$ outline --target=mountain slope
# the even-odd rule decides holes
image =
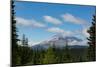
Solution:
[[[49,39],[44,41],[40,43],[35,45],[36,46],[32,46],[33,49],[47,49],[49,47],[55,46],[57,48],[62,48],[66,46],[67,44],[68,46],[73,48],[73,47],[77,48],[80,47],[78,48],[85,47],[80,45],[82,44],[78,45],[78,43],[79,43],[83,41],[83,40],[73,36],[65,36],[59,35],[55,35]]]

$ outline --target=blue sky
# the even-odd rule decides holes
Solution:
[[[15,2],[16,7],[15,8],[17,24],[18,30],[19,38],[22,38],[22,35],[25,34],[28,38],[30,42],[31,45],[33,45],[47,39],[56,34],[60,34],[68,36],[75,36],[81,38],[85,40],[87,36],[88,37],[89,36],[86,32],[86,31],[91,24],[92,15],[95,14],[95,6],[88,6],[76,5],[60,4],[41,3],[37,2],[22,2],[19,1]]]

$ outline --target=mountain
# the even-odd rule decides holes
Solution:
[[[57,48],[62,48],[66,46],[67,45],[71,48],[80,48],[85,46],[81,46],[80,42],[84,41],[83,40],[73,36],[67,36],[59,35],[55,35],[51,37],[51,38],[40,43],[35,45],[36,46],[32,46],[33,49],[48,49],[46,48],[55,46]],[[80,45],[79,46],[79,44],[80,44]]]

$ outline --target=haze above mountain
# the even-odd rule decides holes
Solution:
[[[55,46],[57,48],[62,48],[66,46],[67,45],[71,47],[73,47],[77,48],[78,47],[79,48],[84,46],[88,46],[83,42],[85,41],[77,37],[73,36],[63,36],[62,34],[58,34],[51,37],[51,38],[41,42],[40,43],[33,46],[31,47],[34,49],[38,48],[41,49],[45,48],[46,50],[48,47],[52,47]]]

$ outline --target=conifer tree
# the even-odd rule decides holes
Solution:
[[[13,0],[12,3],[12,17],[11,15],[12,21],[12,43],[13,45],[11,46],[15,47],[19,44],[16,43],[19,41],[17,32],[16,23],[15,17],[14,13],[15,15],[14,8],[15,6]]]
[[[25,35],[23,33],[22,41],[22,45],[25,46]]]
[[[26,38],[25,41],[25,45],[28,46],[28,38]]]
[[[28,38],[25,37],[25,34],[23,34],[22,41],[22,45],[24,46],[28,46]]]
[[[15,14],[14,10],[15,4],[14,6],[14,1],[11,1],[11,5],[12,11],[11,9],[12,12],[11,17],[12,23],[11,21],[11,26],[12,32],[11,30],[12,34],[11,32],[12,42],[12,65],[14,66],[19,63],[19,59],[18,55],[19,57],[18,52],[18,43],[17,42],[19,41],[17,31],[16,25]]]
[[[89,57],[88,57],[90,61],[95,61],[96,59],[96,16],[94,14],[92,21],[92,25],[87,32],[91,35],[87,38],[88,40],[89,48],[88,55],[89,53]]]
[[[67,62],[71,61],[70,58],[68,46],[68,45],[67,41],[66,44],[63,50],[62,59],[61,63],[62,62]]]
[[[56,62],[56,58],[55,60],[56,56],[55,55],[52,47],[49,47],[46,53],[45,52],[45,56],[43,62],[45,64],[51,64]]]
[[[21,52],[20,50],[21,56],[20,54],[21,60],[21,65],[33,64],[32,63],[33,50],[28,46],[28,37],[27,39],[23,33],[22,42],[23,47],[22,45],[21,47]]]

